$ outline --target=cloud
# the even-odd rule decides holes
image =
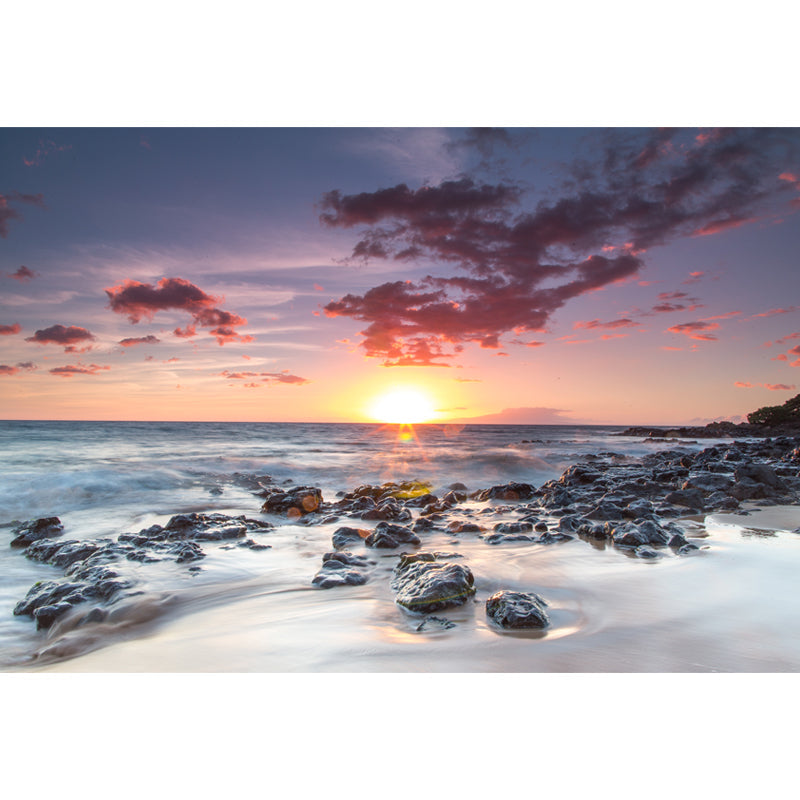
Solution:
[[[182,329],[178,327],[173,332],[178,338],[188,338],[197,335],[196,326],[210,328],[209,334],[215,337],[220,345],[235,341],[252,342],[254,337],[237,333],[236,328],[247,324],[247,320],[236,314],[216,307],[223,299],[208,294],[194,284],[181,278],[161,278],[156,285],[127,279],[118,285],[105,289],[111,310],[117,313],[126,315],[131,323],[136,324],[143,319],[152,320],[157,312],[172,310],[182,311],[191,315],[193,323]]]
[[[561,409],[544,407],[517,407],[513,408],[505,408],[499,413],[449,420],[448,422],[514,424],[576,424],[575,420],[565,416],[569,411]]]
[[[260,372],[223,370],[219,375],[231,380],[246,380],[252,378],[258,379],[261,383],[250,382],[244,386],[251,388],[265,384],[273,384],[277,383],[299,385],[309,384],[311,381],[296,375],[291,374],[287,369],[280,372]]]
[[[475,149],[485,158],[489,158],[494,155],[495,148],[503,146],[513,148],[515,143],[511,135],[505,128],[493,127],[473,127],[466,130],[463,137],[447,144],[446,148],[451,152],[463,149]]]
[[[59,145],[51,140],[39,140],[39,145],[34,155],[30,157],[23,157],[23,163],[27,166],[41,166],[49,155],[58,152],[63,152],[71,149],[72,145]]]
[[[534,209],[523,209],[524,191],[513,183],[480,184],[468,177],[413,189],[405,184],[347,196],[336,190],[322,195],[319,219],[329,228],[361,228],[350,255],[353,260],[390,259],[402,262],[430,260],[449,267],[457,273],[377,286],[360,295],[349,294],[324,306],[328,317],[344,316],[365,322],[361,346],[367,357],[382,358],[385,365],[445,366],[470,341],[486,348],[500,348],[500,337],[512,331],[542,331],[553,313],[575,297],[636,277],[644,263],[642,256],[649,248],[702,231],[709,235],[754,219],[758,209],[782,190],[775,185],[776,163],[785,157],[785,135],[779,131],[719,129],[679,147],[675,143],[677,132],[620,133],[598,162],[576,172],[576,178],[563,195],[540,201]],[[703,272],[691,272],[688,283],[702,279]],[[677,310],[674,304],[661,310]]]
[[[787,308],[781,308],[771,309],[768,311],[755,314],[751,317],[751,319],[763,317],[769,317],[771,316],[789,313],[798,310],[799,307],[795,306],[791,306]]]
[[[748,382],[737,381],[733,385],[739,388],[755,388],[759,387],[767,389],[771,391],[791,391],[796,389],[796,385],[761,383],[755,384]]]
[[[706,341],[716,341],[717,337],[711,334],[706,331],[716,330],[720,327],[718,323],[714,322],[695,321],[673,326],[667,329],[670,332],[685,335],[692,339]]]
[[[28,337],[25,341],[41,344],[53,344],[64,346],[65,352],[71,352],[80,353],[89,351],[92,346],[88,345],[78,349],[77,344],[88,342],[92,342],[97,339],[91,332],[84,328],[76,326],[65,326],[58,324],[45,329],[37,330],[32,337]]]
[[[573,329],[615,329],[627,327],[637,327],[641,324],[628,318],[623,318],[610,321],[602,322],[598,319],[587,321],[581,321],[577,322],[573,325]]]
[[[18,374],[22,372],[31,372],[39,368],[31,362],[20,362],[15,365],[17,366],[0,365],[0,375],[10,376]]]
[[[18,268],[15,272],[6,274],[11,278],[20,282],[27,282],[38,276],[36,272],[23,265]]]
[[[23,220],[23,215],[11,204],[26,204],[41,208],[46,208],[42,194],[23,194],[16,191],[13,191],[7,195],[0,194],[0,238],[6,238],[8,234],[8,222],[11,220]]]
[[[0,325],[0,335],[15,335],[19,333],[22,329],[20,323],[15,323],[11,325]]]
[[[123,339],[119,343],[121,346],[126,348],[142,344],[156,344],[162,341],[152,334],[142,337],[132,337]]]
[[[94,364],[85,365],[80,363],[77,365],[69,365],[53,368],[49,370],[50,373],[60,377],[70,378],[79,375],[95,375],[102,371],[111,369],[111,367],[106,365],[103,366]]]

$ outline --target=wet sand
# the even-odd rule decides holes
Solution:
[[[43,660],[56,656],[68,659],[31,666],[27,670],[54,672],[788,672],[800,668],[800,597],[795,590],[800,550],[800,506],[769,507],[749,515],[711,514],[690,525],[687,535],[702,548],[692,556],[646,560],[627,557],[619,548],[595,546],[579,539],[555,545],[509,544],[492,547],[472,534],[425,534],[423,549],[456,552],[475,575],[477,593],[472,603],[436,614],[456,624],[454,628],[416,630],[424,617],[409,614],[395,604],[390,579],[398,552],[374,551],[368,554],[378,563],[367,585],[320,590],[310,583],[339,523],[312,526],[288,525],[263,538],[274,546],[267,552],[238,554],[233,567],[228,553],[209,546],[203,572],[164,591],[153,587],[101,630],[51,631]],[[552,625],[544,632],[511,633],[497,630],[485,617],[484,601],[499,588],[539,593],[548,601]],[[492,514],[492,523],[515,517]]]

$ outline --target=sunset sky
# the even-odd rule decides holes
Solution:
[[[435,421],[645,424],[704,422],[782,403],[800,391],[800,133],[799,129],[201,128],[0,129],[0,417],[7,419],[368,421],[377,400],[396,388],[412,388],[431,400]]]

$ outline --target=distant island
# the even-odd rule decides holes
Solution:
[[[713,422],[703,426],[673,427],[651,426],[637,426],[628,428],[617,435],[624,436],[644,436],[650,438],[721,438],[795,436],[800,434],[800,393],[780,406],[768,406],[762,407],[748,414],[747,422],[737,423],[725,421]]]

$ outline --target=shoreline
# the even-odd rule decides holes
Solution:
[[[662,450],[636,459],[612,453],[589,454],[540,487],[516,481],[468,493],[462,484],[437,497],[421,482],[358,487],[335,499],[324,499],[317,488],[276,486],[267,476],[240,476],[255,499],[253,516],[232,517],[217,513],[177,514],[163,524],[101,540],[64,540],[57,521],[16,527],[20,556],[63,569],[63,578],[32,587],[27,598],[20,598],[19,613],[40,624],[43,641],[33,660],[10,668],[24,670],[61,662],[104,647],[103,635],[109,634],[109,643],[143,632],[170,608],[142,597],[142,575],[160,561],[179,586],[186,576],[201,574],[206,557],[223,556],[222,550],[277,552],[281,537],[304,530],[323,532],[328,543],[324,553],[306,573],[301,585],[319,597],[382,585],[381,594],[396,604],[397,612],[420,635],[436,636],[457,627],[458,611],[473,598],[483,576],[472,573],[457,550],[467,545],[517,557],[527,549],[542,554],[569,543],[590,545],[590,551],[655,563],[707,553],[706,535],[697,521],[713,514],[749,516],[756,507],[791,506],[800,503],[800,440],[787,437],[750,442],[734,441],[695,451],[678,448]],[[418,598],[438,588],[412,586],[404,604],[399,598],[406,587],[397,588],[404,556],[417,577],[446,568],[465,582],[454,594],[450,585],[444,602],[422,603]],[[563,625],[557,615],[544,628],[552,639]],[[135,564],[138,583],[125,566]],[[486,591],[477,590],[482,607]],[[155,588],[170,593],[170,584]]]

